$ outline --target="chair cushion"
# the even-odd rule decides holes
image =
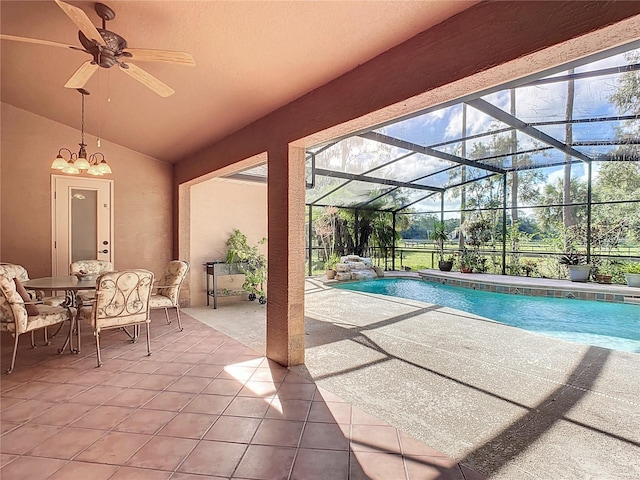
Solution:
[[[15,277],[14,279],[16,290],[22,299],[25,303],[25,307],[29,316],[35,316],[39,315],[38,307],[34,304],[29,304],[25,302],[32,302],[31,298],[26,290],[18,278],[19,277]]]
[[[156,294],[152,294],[150,298],[150,308],[167,308],[175,306],[170,299],[162,295]]]

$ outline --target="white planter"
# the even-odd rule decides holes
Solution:
[[[591,267],[590,265],[568,265],[570,280],[573,282],[581,282],[583,283],[588,282],[590,273]]]
[[[640,274],[625,273],[625,275],[626,281],[628,286],[633,287],[640,287]]]

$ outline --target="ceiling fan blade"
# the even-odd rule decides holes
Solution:
[[[60,0],[55,0],[58,5],[64,12],[74,23],[78,28],[88,39],[96,41],[101,45],[106,46],[106,43],[96,28],[83,10]]]
[[[0,34],[0,39],[27,43],[39,44],[43,45],[59,47],[73,49],[79,49],[71,45],[51,41],[32,38],[16,36],[12,35],[4,34]]]
[[[144,70],[131,63],[125,63],[129,67],[126,68],[121,65],[121,70],[140,82],[158,94],[163,97],[167,97],[176,92],[174,90]]]
[[[125,52],[131,53],[131,59],[137,61],[164,62],[184,65],[189,66],[195,66],[195,62],[191,54],[184,52],[161,50],[147,49],[127,48]]]
[[[78,88],[83,88],[86,83],[99,67],[98,65],[89,61],[87,61],[82,64],[70,78],[64,86],[64,87],[77,89]]]

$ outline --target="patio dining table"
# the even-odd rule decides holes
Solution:
[[[80,290],[95,290],[97,275],[90,279],[80,280],[74,275],[45,277],[34,279],[24,282],[26,288],[50,292],[65,291],[65,300],[62,306],[71,307],[77,309],[78,305],[77,295]],[[73,318],[69,333],[62,348],[58,352],[63,353],[68,344],[71,353],[80,353],[80,329],[77,320],[77,312]],[[72,338],[74,330],[77,332],[77,349],[73,349],[73,343]]]

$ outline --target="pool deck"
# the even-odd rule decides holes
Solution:
[[[306,352],[305,365],[290,369],[333,393],[493,480],[602,478],[607,480],[637,478],[640,473],[640,382],[636,381],[640,366],[640,354],[571,343],[494,322],[481,317],[432,304],[328,287],[326,280],[316,276],[305,281],[305,314]],[[188,309],[188,313],[258,350],[264,351],[265,326],[264,313],[247,301],[217,309]],[[580,286],[607,293],[627,286],[588,284]],[[399,272],[393,276],[420,278],[416,272]],[[543,280],[548,285],[556,285],[555,281]],[[243,311],[254,308],[256,315]],[[441,480],[449,478],[442,471]]]

